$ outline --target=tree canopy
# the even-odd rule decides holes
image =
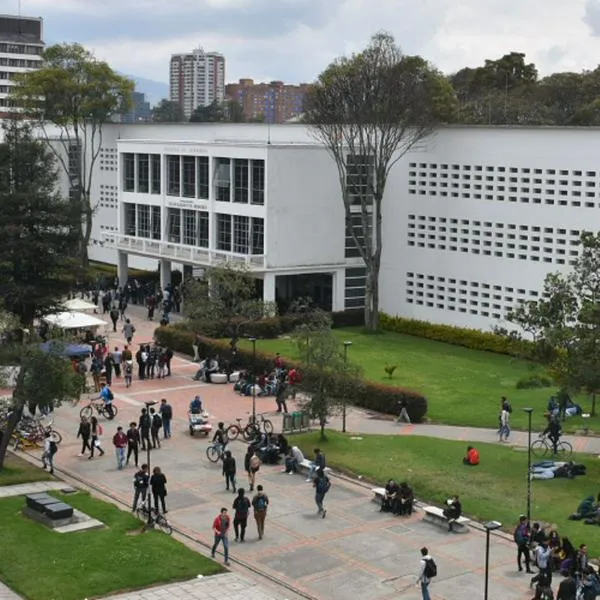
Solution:
[[[8,120],[3,123],[4,141],[0,145],[0,204],[2,208],[2,217],[0,221],[0,297],[4,308],[18,317],[24,327],[30,327],[34,319],[55,309],[59,300],[73,288],[79,236],[80,207],[70,203],[57,192],[58,177],[55,159],[45,144],[33,137],[30,126],[19,120]]]
[[[97,60],[92,53],[79,44],[65,44],[47,47],[42,55],[42,63],[39,69],[17,74],[11,93],[19,106],[23,106],[28,116],[37,119],[44,133],[47,141],[69,180],[72,200],[81,206],[80,245],[79,250],[83,267],[87,266],[88,247],[92,230],[92,220],[96,207],[91,200],[91,190],[94,168],[102,147],[102,128],[112,115],[127,111],[131,105],[131,96],[134,89],[134,82],[118,74],[105,62]],[[57,137],[46,130],[46,123],[54,124],[60,132]]]
[[[171,101],[167,99],[162,99],[152,110],[152,122],[184,122],[186,119],[182,107],[178,102]]]
[[[245,122],[245,118],[242,106],[235,100],[227,100],[223,102],[219,102],[216,100],[207,106],[199,106],[195,109],[190,118],[190,122],[227,122],[240,123]]]

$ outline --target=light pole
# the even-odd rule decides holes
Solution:
[[[490,538],[490,532],[494,530],[498,529],[503,525],[497,521],[490,521],[483,524],[486,531],[486,539],[485,562],[485,572],[484,595],[484,600],[488,600],[488,591],[489,569]]]
[[[145,528],[150,528],[152,525],[152,513],[151,508],[152,504],[151,491],[148,486],[148,489],[146,490],[147,514],[147,523]],[[148,439],[146,441],[146,450],[147,456],[146,460],[148,471],[148,475],[150,478],[152,474],[151,467],[151,454],[150,443]],[[146,407],[146,414],[148,419],[150,423],[150,427],[152,427],[152,417],[150,414],[150,408],[158,403],[155,399],[144,403]]]
[[[342,409],[342,432],[346,434],[346,398],[344,394]],[[352,341],[343,341],[344,351],[344,365],[347,366],[347,353],[348,347],[352,345]]]
[[[255,374],[256,366],[256,340],[255,336],[248,339],[252,343],[253,353],[252,376],[252,422],[254,426],[256,423],[256,372]]]
[[[531,524],[531,457],[532,453],[531,448],[532,424],[532,416],[533,408],[524,408],[523,410],[527,413],[528,417],[528,457],[527,480],[527,522],[529,528]]]

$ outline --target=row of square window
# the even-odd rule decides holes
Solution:
[[[409,165],[410,168],[459,171],[488,172],[535,174],[539,174],[567,176],[570,174],[575,177],[580,177],[585,175],[587,177],[597,177],[596,171],[569,170],[565,169],[547,169],[523,167],[514,167],[496,166],[445,164],[427,163],[419,163],[411,162]]]
[[[406,298],[406,302],[410,304],[443,310],[478,316],[500,320],[502,319],[502,314],[498,312],[491,312],[485,309],[479,310],[471,308],[469,309],[463,306],[457,307],[451,304],[446,306],[445,304],[437,302],[427,301],[420,299]]]
[[[441,276],[428,275],[421,273],[407,272],[407,281],[413,280],[420,281],[428,281],[427,289],[434,289],[432,285],[434,281],[437,285],[443,284],[456,285],[464,287],[470,287],[476,289],[490,290],[523,296],[529,296],[532,298],[538,298],[540,293],[535,290],[528,290],[521,288],[514,288],[510,286],[503,286],[495,284],[490,284],[483,282],[461,280],[454,278],[448,278]]]
[[[429,293],[408,288],[406,292],[407,294],[407,298],[424,298],[433,301],[446,304],[457,304],[465,306],[478,307],[508,312],[513,308],[513,304],[503,304],[491,303],[487,301],[482,301],[458,297],[456,296],[447,296],[444,294],[434,294],[430,292]],[[523,300],[517,302],[517,304],[524,302]],[[507,298],[506,301],[510,300],[512,303],[512,299]]]
[[[493,183],[525,184],[528,186],[533,183],[535,185],[557,186],[566,187],[572,185],[576,187],[582,187],[583,181],[579,179],[567,180],[569,179],[548,179],[544,180],[538,177],[506,177],[502,175],[473,175],[461,173],[454,173],[450,174],[442,172],[439,177],[442,181],[439,184],[442,187],[448,187],[448,182],[445,180],[462,181],[463,187],[470,188],[471,181]],[[426,172],[409,171],[409,185],[430,186],[435,187],[438,183],[438,174],[436,171]],[[593,188],[597,186],[597,179],[590,179],[585,181],[585,187]],[[474,184],[475,189],[481,189],[481,183]],[[493,187],[487,187],[484,189],[493,189]],[[453,187],[457,187],[457,184],[453,183]]]
[[[589,201],[582,202],[578,200],[560,200],[556,201],[552,198],[546,198],[544,199],[536,197],[531,198],[524,196],[510,196],[462,192],[464,193],[440,191],[439,197],[445,197],[480,200],[483,199],[490,201],[502,201],[537,204],[565,206],[592,208],[596,208],[596,203]],[[433,190],[428,191],[424,190],[418,190],[419,195],[434,197],[438,195],[437,191]],[[417,194],[416,189],[409,189],[409,194],[413,195]],[[576,197],[580,196],[580,192],[571,192],[570,195]],[[595,194],[587,193],[585,197],[595,197]],[[597,206],[600,207],[600,202]]]
[[[444,226],[437,227],[433,226],[417,225],[413,223],[408,223],[408,237],[425,239],[425,230],[431,232],[427,235],[427,239],[434,240],[446,241],[446,234],[455,235],[463,235],[482,236],[486,238],[490,238],[494,237],[501,240],[505,238],[509,240],[530,241],[533,243],[555,244],[563,246],[567,245],[567,239],[555,237],[542,237],[539,235],[523,233],[518,235],[515,233],[506,233],[502,231],[469,229],[453,227],[448,228]],[[580,240],[571,238],[569,242],[570,246],[580,246]],[[475,244],[479,244],[480,240],[476,237],[471,242]],[[484,245],[491,245],[491,241],[484,240]],[[469,239],[460,239],[464,243],[469,243]],[[424,232],[416,234],[415,229]],[[457,241],[457,239],[450,237],[450,241]],[[496,246],[502,245],[502,242],[497,242]],[[439,236],[434,235],[438,232]],[[546,250],[551,252],[551,249]]]
[[[508,187],[504,185],[479,184],[447,182],[443,181],[439,183],[435,181],[429,182],[422,180],[409,180],[408,184],[413,193],[416,193],[415,187],[424,188],[418,190],[419,194],[423,195],[427,193],[427,188],[429,188],[429,193],[436,191],[430,188],[438,188],[460,190],[458,189],[493,192],[508,192],[512,194],[522,193],[520,194],[548,195],[552,196],[556,194],[555,188],[547,188],[510,185]],[[582,193],[578,190],[558,189],[558,195],[563,196],[569,196],[582,197]],[[592,191],[585,192],[585,197],[591,198],[596,197],[596,192]],[[594,182],[589,182],[586,187],[590,188],[595,186]],[[574,183],[576,186],[581,184]]]
[[[512,304],[516,302],[522,303],[526,301],[525,297],[516,298],[512,296],[502,296],[502,293],[490,293],[490,291],[482,291],[479,289],[466,289],[458,287],[439,285],[426,284],[409,280],[406,282],[407,288],[407,294],[415,294],[420,297],[424,294],[421,290],[428,290],[425,295],[430,298],[434,298],[434,292],[437,292],[436,299],[442,299],[446,298],[446,294],[458,294],[458,296],[468,296],[472,298],[479,298]],[[451,296],[451,301],[455,302],[457,297]]]

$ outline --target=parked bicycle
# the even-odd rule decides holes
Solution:
[[[539,438],[531,443],[531,450],[534,456],[538,458],[543,458],[549,456],[555,456],[561,460],[571,456],[573,452],[572,445],[568,442],[560,440],[558,442],[556,455],[554,452],[554,447],[552,442],[547,435],[542,433]]]
[[[151,508],[148,502],[144,502],[137,508],[136,513],[138,517],[146,523],[145,528],[157,528],[168,535],[172,535],[173,529],[169,522],[163,514],[159,512],[154,508]]]
[[[109,420],[114,419],[118,413],[118,409],[113,402],[112,405],[112,415],[111,417],[103,400],[91,400],[89,404],[83,407],[80,411],[80,417],[90,418],[95,411],[99,416],[102,416]]]
[[[228,426],[226,430],[226,434],[229,441],[235,441],[241,434],[245,441],[250,441],[253,436],[253,428],[249,428],[249,425],[242,425],[242,418],[236,418],[236,423]]]
[[[248,423],[246,427],[250,434],[250,439],[254,439],[259,436],[262,430],[265,434],[269,435],[273,434],[274,430],[273,424],[270,420],[265,418],[263,414],[256,414],[256,420],[253,419],[252,415],[249,416]]]

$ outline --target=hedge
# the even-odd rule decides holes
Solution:
[[[460,346],[476,350],[485,351],[512,356],[520,358],[533,359],[537,357],[538,350],[535,344],[529,341],[477,330],[439,324],[393,316],[382,313],[380,317],[380,325],[383,330],[419,337]]]
[[[411,390],[379,384],[358,379],[349,382],[347,377],[331,372],[325,385],[333,397],[345,397],[350,404],[387,414],[399,414],[398,401],[406,400],[408,413],[412,422],[422,422],[427,412],[427,400],[422,394]],[[216,355],[231,360],[232,356],[229,342],[199,335],[196,339],[193,329],[180,326],[159,327],[155,332],[155,337],[159,343],[184,354],[190,354],[194,340],[198,344],[200,356]],[[256,372],[271,371],[273,367],[273,356],[257,351],[255,356],[248,349],[238,349],[236,360],[239,366],[250,366],[254,363]],[[302,388],[308,392],[314,391],[316,376],[311,368],[286,359],[286,366],[300,368],[303,374]]]

